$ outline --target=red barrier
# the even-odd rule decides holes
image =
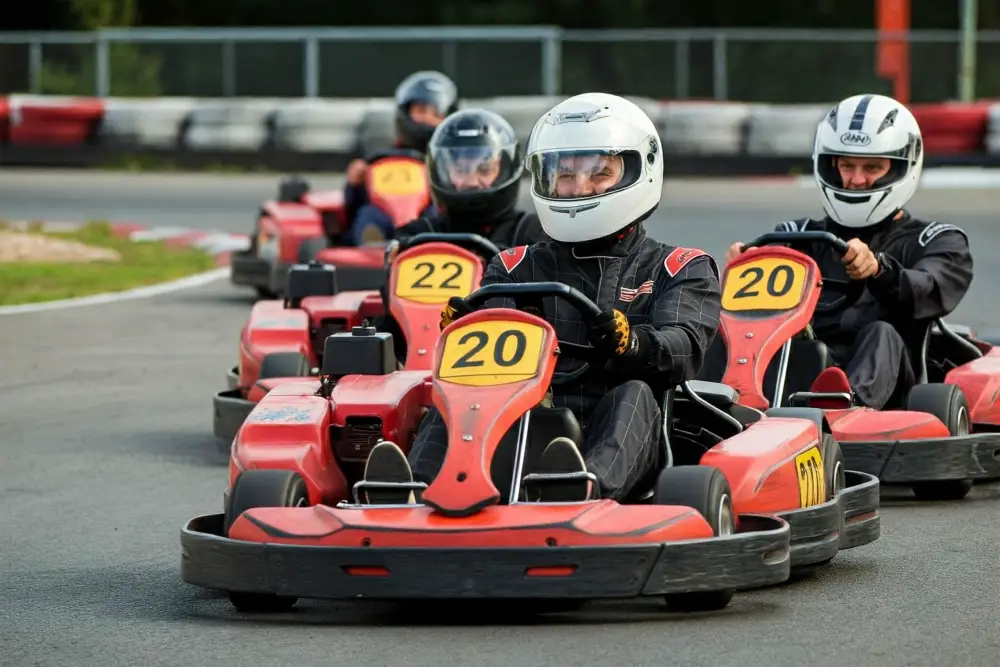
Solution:
[[[7,142],[9,134],[9,111],[7,97],[0,97],[0,144]]]
[[[101,99],[90,98],[24,96],[12,96],[7,99],[9,119],[9,143],[21,145],[80,146],[87,143],[104,114],[104,103]]]
[[[917,105],[911,107],[915,117],[921,129],[926,153],[933,155],[958,155],[983,152],[988,129],[990,103],[967,104],[959,103]]]

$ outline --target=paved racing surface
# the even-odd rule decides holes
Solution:
[[[220,511],[227,470],[211,435],[211,395],[224,386],[223,371],[234,362],[239,329],[252,301],[223,280],[207,287],[151,299],[77,309],[0,317],[0,496],[4,510],[0,516],[0,665],[98,665],[335,665],[411,666],[438,665],[671,665],[724,667],[931,666],[947,660],[967,665],[996,664],[996,608],[1000,585],[995,573],[999,495],[996,487],[980,486],[962,503],[917,504],[902,496],[884,500],[883,536],[876,544],[840,554],[826,570],[787,586],[738,595],[725,612],[695,616],[667,614],[661,602],[593,603],[580,612],[531,620],[467,608],[303,601],[291,616],[248,617],[237,614],[224,598],[179,581],[179,526],[194,514]],[[276,177],[144,176],[1,171],[0,218],[73,220],[102,218],[249,232],[255,205],[275,190]],[[792,184],[676,181],[666,185],[670,201],[647,226],[654,237],[704,247],[719,256],[732,239],[746,239],[786,218],[819,213],[815,193]],[[997,283],[1000,269],[991,254],[1000,244],[990,191],[927,191],[913,212],[960,224],[970,233],[976,254],[978,278],[954,319],[987,331],[1000,329],[989,286]]]

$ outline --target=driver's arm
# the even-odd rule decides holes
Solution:
[[[877,300],[894,313],[917,320],[943,317],[955,309],[968,290],[973,278],[973,261],[967,238],[964,233],[956,228],[950,228],[932,237],[923,247],[914,239],[915,251],[921,255],[912,267],[904,268],[898,259],[885,253],[882,273],[867,280],[867,288]]]
[[[479,287],[494,284],[513,284],[517,282],[508,271],[498,255],[493,257],[488,263]],[[517,309],[516,300],[509,298],[494,298],[485,303],[485,308],[504,308]]]
[[[718,270],[715,260],[708,254],[688,262],[674,277],[663,271],[653,289],[655,300],[650,323],[632,327],[639,340],[637,354],[612,363],[626,373],[637,375],[639,380],[647,377],[658,384],[668,382],[675,384],[694,378],[703,365],[707,351],[718,330],[721,311],[721,289]]]

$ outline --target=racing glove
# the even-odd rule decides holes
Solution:
[[[591,343],[598,352],[608,358],[632,357],[639,353],[641,342],[635,331],[631,327],[624,313],[615,309],[606,311],[596,318],[589,328],[588,337]]]
[[[440,325],[441,331],[456,320],[465,315],[472,313],[474,310],[462,297],[451,297],[445,306],[442,310]]]

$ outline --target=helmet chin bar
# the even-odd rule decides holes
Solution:
[[[892,192],[894,188],[890,187],[883,191],[859,193],[857,195],[849,194],[825,184],[822,188],[827,214],[839,225],[851,228],[868,228],[879,224],[896,213],[897,209],[888,212],[884,215],[878,215],[876,219],[872,219],[875,213]],[[863,206],[867,213],[866,219],[861,222],[844,219],[843,213],[848,212],[844,208],[845,204],[849,206]]]

